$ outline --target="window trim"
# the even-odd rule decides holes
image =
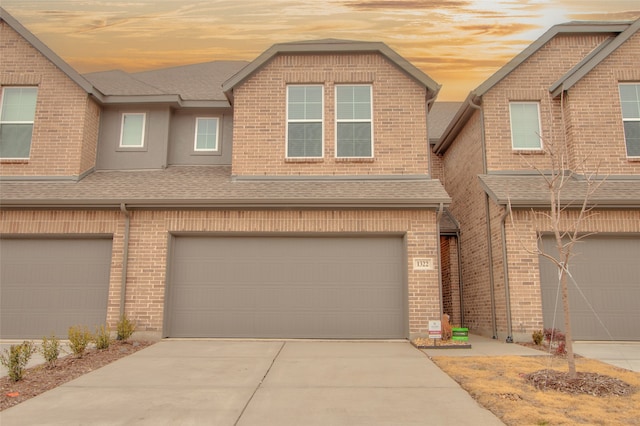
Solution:
[[[544,150],[544,146],[542,134],[541,107],[540,101],[509,101],[509,122],[510,126],[511,146],[513,151],[522,151],[539,152]],[[515,144],[514,133],[513,116],[511,106],[516,104],[533,104],[537,106],[538,132],[538,138],[540,142],[539,147],[516,147]]]
[[[145,140],[146,136],[146,126],[147,116],[146,112],[123,112],[122,114],[120,131],[119,148],[121,150],[140,150],[146,148]],[[140,145],[122,145],[123,140],[125,119],[128,116],[142,116],[142,130],[140,140]]]
[[[10,85],[5,86],[1,86],[0,111],[0,126],[3,124],[21,124],[23,125],[30,124],[32,133],[31,138],[29,142],[29,154],[25,157],[0,157],[0,161],[22,161],[29,160],[33,141],[33,130],[35,127],[35,119],[37,108],[38,97],[39,87],[36,85],[26,85],[22,86]],[[24,88],[30,88],[36,90],[36,103],[34,106],[34,115],[32,120],[28,121],[2,121],[2,113],[4,110],[4,102],[6,98],[6,89],[22,89]]]
[[[625,150],[626,158],[630,160],[636,160],[634,161],[640,160],[640,155],[635,155],[633,156],[629,155],[629,146],[627,142],[627,138],[626,131],[624,127],[625,122],[640,122],[640,118],[624,118],[624,110],[622,107],[622,95],[620,91],[620,87],[624,85],[637,86],[640,88],[640,82],[619,82],[618,85],[619,92],[618,92],[620,103],[620,109],[622,120],[622,127],[624,138]],[[640,104],[640,98],[638,103]]]
[[[334,143],[334,148],[335,150],[334,155],[336,159],[345,160],[350,160],[371,159],[375,158],[375,153],[373,117],[374,108],[373,107],[373,84],[368,83],[362,84],[363,83],[354,84],[342,83],[340,84],[335,84],[334,89],[334,102],[335,106],[334,113],[335,116],[334,131],[335,138]],[[371,156],[342,156],[338,155],[338,123],[369,123],[371,135]],[[369,87],[370,99],[369,105],[370,109],[369,119],[338,119],[338,87]]]
[[[325,135],[325,88],[323,84],[307,84],[302,83],[298,84],[287,84],[286,87],[285,112],[286,116],[285,135],[285,160],[316,160],[323,159],[325,147],[324,141]],[[320,123],[321,127],[321,139],[320,156],[289,156],[289,123]],[[321,88],[322,93],[321,98],[321,119],[289,119],[289,87],[317,87]]]
[[[220,117],[216,116],[196,116],[195,119],[194,142],[193,145],[193,153],[198,154],[203,154],[203,155],[216,153],[220,151]],[[216,122],[215,144],[214,148],[197,148],[198,138],[198,128],[200,120],[215,120]]]

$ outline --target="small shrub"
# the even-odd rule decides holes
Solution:
[[[69,344],[73,354],[80,359],[83,355],[89,343],[93,340],[92,336],[87,327],[83,326],[73,326],[69,328],[68,333]]]
[[[566,342],[565,340],[558,342],[558,345],[555,350],[555,354],[558,355],[566,355]]]
[[[128,340],[131,336],[135,330],[136,326],[134,322],[130,321],[124,314],[117,324],[117,340],[124,341]]]
[[[12,381],[16,382],[22,379],[24,374],[25,369],[31,357],[35,351],[32,341],[24,341],[23,343],[16,345],[12,345],[9,349],[5,349],[1,355],[0,353],[0,364],[7,368],[9,377]]]
[[[541,330],[537,330],[533,332],[532,337],[533,341],[535,345],[540,346],[544,337],[543,331]]]
[[[553,328],[546,328],[548,329],[544,329],[544,335],[545,339],[550,345],[554,343],[563,342],[565,341],[565,335],[560,330]]]
[[[96,328],[96,332],[94,338],[95,345],[98,350],[102,350],[106,349],[110,346],[111,342],[110,330],[107,326],[103,325]]]
[[[60,343],[56,336],[52,334],[49,338],[43,337],[40,351],[44,358],[49,368],[53,368],[56,363],[60,353]]]

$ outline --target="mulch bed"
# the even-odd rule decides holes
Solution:
[[[554,390],[574,395],[585,394],[601,397],[606,396],[625,396],[633,393],[633,388],[628,384],[618,379],[608,376],[595,373],[581,372],[577,372],[577,377],[572,380],[567,372],[546,369],[529,374],[523,375],[524,379],[538,389],[543,390]]]
[[[88,349],[81,359],[71,354],[58,359],[55,366],[50,368],[45,365],[39,365],[26,370],[23,379],[14,383],[8,376],[0,377],[0,411],[4,410],[49,390],[59,386],[80,376],[104,366],[114,361],[134,353],[151,345],[153,342],[127,342],[115,341],[105,350]]]

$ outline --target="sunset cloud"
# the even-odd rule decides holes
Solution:
[[[135,71],[216,60],[252,60],[274,43],[302,40],[336,38],[384,42],[444,86],[438,100],[460,100],[554,24],[570,20],[630,20],[640,17],[636,0],[610,0],[606,2],[587,0],[327,0],[212,0],[202,1],[168,0],[93,1],[85,0],[1,0],[3,6],[52,49],[81,73],[111,69]]]

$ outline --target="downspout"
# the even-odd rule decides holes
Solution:
[[[437,242],[436,246],[437,250],[438,279],[439,289],[439,303],[440,319],[443,315],[443,285],[442,278],[441,257],[440,234],[440,221],[444,211],[444,205],[441,201],[437,212],[436,223],[436,230]]]
[[[487,248],[489,264],[488,267],[490,284],[489,288],[490,292],[491,312],[493,339],[497,339],[498,331],[497,332],[495,293],[494,288],[495,285],[493,269],[493,259],[490,218],[489,197],[485,191],[485,211],[487,234]],[[487,163],[486,150],[485,130],[484,123],[484,112],[482,106],[474,103],[474,97],[469,102],[470,107],[480,111],[481,131],[481,141],[483,168],[483,174],[486,174],[488,169]]]
[[[461,254],[462,250],[461,249],[461,238],[459,229],[456,230],[457,252],[458,275],[458,279],[460,306],[460,315],[461,327],[465,327],[464,314],[464,309],[463,286],[462,267]]]
[[[506,310],[507,328],[507,334],[506,343],[513,343],[511,310],[509,282],[509,270],[507,260],[506,230],[506,219],[510,213],[510,209],[505,208],[505,212],[501,218],[501,238],[504,275],[505,295]]]
[[[122,318],[125,314],[126,283],[127,279],[128,257],[128,252],[130,232],[130,212],[126,208],[125,202],[120,204],[120,209],[123,214],[125,219],[125,223],[123,247],[122,272],[121,275],[120,303],[119,310],[119,317]]]

